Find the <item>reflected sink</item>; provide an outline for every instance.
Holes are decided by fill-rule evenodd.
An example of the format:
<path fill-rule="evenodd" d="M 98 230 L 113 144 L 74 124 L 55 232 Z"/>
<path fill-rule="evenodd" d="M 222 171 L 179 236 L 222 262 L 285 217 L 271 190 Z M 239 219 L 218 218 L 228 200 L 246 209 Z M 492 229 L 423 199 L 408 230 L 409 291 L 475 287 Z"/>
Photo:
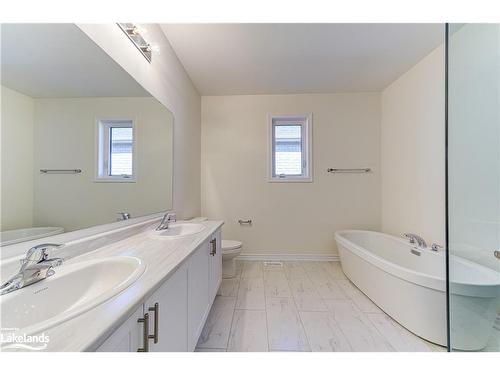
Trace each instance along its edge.
<path fill-rule="evenodd" d="M 195 223 L 174 223 L 170 224 L 168 229 L 160 230 L 154 230 L 154 236 L 162 238 L 173 238 L 185 236 L 195 234 L 200 232 L 204 230 L 205 226 L 201 224 Z"/>
<path fill-rule="evenodd" d="M 142 275 L 146 267 L 138 258 L 126 256 L 119 256 L 80 262 L 55 268 L 55 274 L 39 282 L 0 297 L 1 317 L 1 326 L 6 329 L 11 328 L 18 329 L 17 334 L 33 334 L 47 329 L 77 316 L 108 300 L 128 287 Z"/>

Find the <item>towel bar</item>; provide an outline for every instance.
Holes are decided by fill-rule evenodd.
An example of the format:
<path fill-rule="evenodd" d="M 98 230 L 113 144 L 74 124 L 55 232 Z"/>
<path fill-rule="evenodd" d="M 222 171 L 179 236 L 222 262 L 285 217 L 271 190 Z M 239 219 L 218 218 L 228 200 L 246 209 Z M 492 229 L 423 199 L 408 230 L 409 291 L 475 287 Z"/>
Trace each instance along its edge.
<path fill-rule="evenodd" d="M 371 172 L 371 168 L 329 168 L 328 167 L 327 172 L 332 173 L 366 173 Z"/>
<path fill-rule="evenodd" d="M 46 174 L 78 174 L 82 172 L 82 170 L 80 169 L 40 169 L 40 172 Z"/>

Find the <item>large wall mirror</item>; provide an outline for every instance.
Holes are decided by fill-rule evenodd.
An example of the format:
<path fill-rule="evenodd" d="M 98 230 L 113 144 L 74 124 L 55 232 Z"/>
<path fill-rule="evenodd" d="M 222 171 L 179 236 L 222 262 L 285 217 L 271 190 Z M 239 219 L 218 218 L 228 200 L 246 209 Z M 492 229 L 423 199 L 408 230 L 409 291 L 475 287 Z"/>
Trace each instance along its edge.
<path fill-rule="evenodd" d="M 1 241 L 3 246 L 23 241 L 111 222 L 121 218 L 120 212 L 126 212 L 135 217 L 172 209 L 173 114 L 154 98 L 74 24 L 3 24 L 1 31 Z"/>

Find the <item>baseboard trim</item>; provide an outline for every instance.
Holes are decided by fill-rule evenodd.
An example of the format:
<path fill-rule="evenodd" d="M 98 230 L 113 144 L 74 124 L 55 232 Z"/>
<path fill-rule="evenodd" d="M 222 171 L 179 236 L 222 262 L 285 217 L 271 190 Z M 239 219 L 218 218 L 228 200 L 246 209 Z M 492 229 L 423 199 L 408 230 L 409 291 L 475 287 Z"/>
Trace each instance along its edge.
<path fill-rule="evenodd" d="M 241 254 L 235 259 L 244 260 L 269 261 L 340 261 L 339 256 L 335 254 L 330 255 L 324 254 Z"/>

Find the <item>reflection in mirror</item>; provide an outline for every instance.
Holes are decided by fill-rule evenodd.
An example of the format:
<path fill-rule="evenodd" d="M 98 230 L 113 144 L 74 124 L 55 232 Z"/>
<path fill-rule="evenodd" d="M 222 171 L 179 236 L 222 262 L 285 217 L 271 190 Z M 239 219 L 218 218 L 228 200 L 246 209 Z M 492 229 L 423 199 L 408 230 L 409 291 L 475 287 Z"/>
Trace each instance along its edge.
<path fill-rule="evenodd" d="M 135 217 L 172 209 L 172 153 L 173 115 L 145 90 L 74 24 L 3 24 L 1 33 L 1 246 L 111 222 L 129 217 Z"/>

